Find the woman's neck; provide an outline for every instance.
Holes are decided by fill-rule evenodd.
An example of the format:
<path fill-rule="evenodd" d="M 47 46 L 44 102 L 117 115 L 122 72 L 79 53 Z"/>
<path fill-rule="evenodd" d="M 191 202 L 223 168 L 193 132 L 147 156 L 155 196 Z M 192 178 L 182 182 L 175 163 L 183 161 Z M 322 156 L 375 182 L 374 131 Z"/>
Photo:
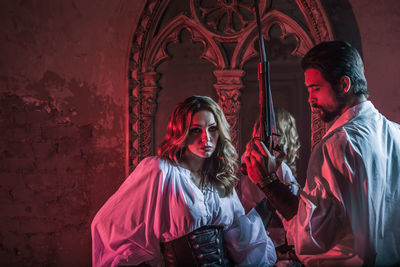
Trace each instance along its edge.
<path fill-rule="evenodd" d="M 186 150 L 180 162 L 180 165 L 185 168 L 190 170 L 191 172 L 199 174 L 202 172 L 203 167 L 205 160 L 206 159 L 197 156 L 193 154 L 188 150 Z"/>

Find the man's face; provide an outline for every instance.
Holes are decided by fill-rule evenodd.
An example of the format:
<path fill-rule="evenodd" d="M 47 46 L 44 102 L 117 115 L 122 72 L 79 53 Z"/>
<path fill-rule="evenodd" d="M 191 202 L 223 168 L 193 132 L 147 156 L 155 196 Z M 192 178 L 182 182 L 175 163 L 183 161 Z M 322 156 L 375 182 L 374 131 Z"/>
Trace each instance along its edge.
<path fill-rule="evenodd" d="M 308 90 L 309 95 L 308 100 L 311 107 L 319 111 L 320 118 L 324 121 L 327 122 L 331 121 L 341 114 L 341 112 L 344 106 L 344 101 L 339 101 L 337 93 L 333 90 L 332 86 L 329 82 L 324 79 L 320 71 L 314 68 L 310 68 L 305 71 L 305 84 Z"/>
<path fill-rule="evenodd" d="M 212 155 L 216 148 L 219 136 L 218 127 L 213 114 L 209 111 L 202 110 L 193 115 L 189 130 L 189 134 L 187 138 L 186 143 L 188 150 L 191 154 L 201 158 L 208 158 Z"/>

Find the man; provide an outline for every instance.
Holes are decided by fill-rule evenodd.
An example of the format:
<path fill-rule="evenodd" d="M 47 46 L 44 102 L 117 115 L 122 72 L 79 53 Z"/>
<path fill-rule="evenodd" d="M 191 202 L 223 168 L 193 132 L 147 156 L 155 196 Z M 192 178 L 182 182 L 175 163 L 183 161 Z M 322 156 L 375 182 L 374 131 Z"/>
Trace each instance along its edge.
<path fill-rule="evenodd" d="M 287 231 L 287 238 L 294 243 L 296 254 L 303 263 L 310 266 L 321 265 L 351 266 L 368 265 L 400 265 L 400 126 L 388 120 L 374 108 L 373 104 L 367 100 L 369 95 L 366 84 L 362 59 L 356 50 L 347 43 L 338 41 L 320 43 L 309 51 L 302 60 L 302 65 L 305 75 L 305 84 L 308 90 L 310 106 L 318 111 L 321 119 L 332 124 L 320 142 L 313 149 L 308 166 L 305 189 L 299 191 L 298 198 L 292 199 L 284 186 L 277 178 L 276 173 L 282 157 L 275 158 L 259 140 L 248 144 L 245 156 L 249 178 L 262 188 L 272 203 L 285 218 L 284 225 Z"/>

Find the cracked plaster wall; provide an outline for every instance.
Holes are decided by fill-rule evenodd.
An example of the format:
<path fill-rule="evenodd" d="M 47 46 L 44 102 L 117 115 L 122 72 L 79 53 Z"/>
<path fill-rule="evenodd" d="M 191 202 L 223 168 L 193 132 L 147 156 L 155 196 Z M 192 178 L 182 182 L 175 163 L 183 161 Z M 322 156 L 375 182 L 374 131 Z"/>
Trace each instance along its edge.
<path fill-rule="evenodd" d="M 95 213 L 108 197 L 115 191 L 125 178 L 125 135 L 127 84 L 127 65 L 130 39 L 143 4 L 142 1 L 80 1 L 62 0 L 28 1 L 0 1 L 0 50 L 0 174 L 1 178 L 0 193 L 0 266 L 91 266 L 91 254 L 90 223 Z"/>

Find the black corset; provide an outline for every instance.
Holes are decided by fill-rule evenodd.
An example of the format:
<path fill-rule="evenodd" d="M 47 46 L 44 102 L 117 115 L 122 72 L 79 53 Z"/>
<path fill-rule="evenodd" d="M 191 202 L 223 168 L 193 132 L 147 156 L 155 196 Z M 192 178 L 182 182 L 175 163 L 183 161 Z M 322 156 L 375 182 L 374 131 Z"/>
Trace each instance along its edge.
<path fill-rule="evenodd" d="M 214 226 L 204 226 L 180 238 L 167 242 L 161 243 L 161 248 L 164 258 L 165 266 L 234 266 L 228 257 L 225 248 L 224 250 L 223 234 L 222 227 Z"/>

